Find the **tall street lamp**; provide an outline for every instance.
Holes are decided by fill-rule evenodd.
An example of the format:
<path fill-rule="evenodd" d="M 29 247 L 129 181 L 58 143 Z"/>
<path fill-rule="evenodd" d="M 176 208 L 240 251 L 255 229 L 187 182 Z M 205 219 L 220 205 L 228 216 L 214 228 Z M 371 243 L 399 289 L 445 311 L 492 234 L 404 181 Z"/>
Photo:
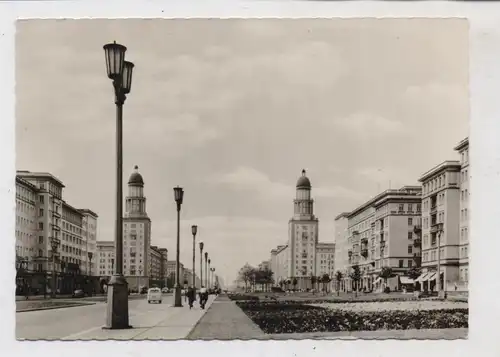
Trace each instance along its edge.
<path fill-rule="evenodd" d="M 210 265 L 211 263 L 211 259 L 208 259 L 208 282 L 207 286 L 208 284 L 207 288 L 209 289 L 211 288 L 211 284 L 210 275 L 211 269 Z"/>
<path fill-rule="evenodd" d="M 208 259 L 208 252 L 206 252 L 204 253 L 205 261 L 205 287 L 208 288 L 208 271 L 207 267 Z"/>
<path fill-rule="evenodd" d="M 132 73 L 134 64 L 125 60 L 126 47 L 114 42 L 113 43 L 104 45 L 105 57 L 107 73 L 108 78 L 112 80 L 114 89 L 116 110 L 116 208 L 115 231 L 115 249 L 116 269 L 108 284 L 108 291 L 106 323 L 105 328 L 110 329 L 123 329 L 130 328 L 129 322 L 128 305 L 128 287 L 127 282 L 123 275 L 123 185 L 123 144 L 122 140 L 123 130 L 122 124 L 123 116 L 123 106 L 126 99 L 126 95 L 130 93 L 132 81 Z"/>
<path fill-rule="evenodd" d="M 438 298 L 443 298 L 445 294 L 442 294 L 441 287 L 441 268 L 440 270 L 441 264 L 440 260 L 441 258 L 440 252 L 441 244 L 441 237 L 444 231 L 444 224 L 442 223 L 438 223 L 437 226 L 437 231 L 438 239 L 437 237 L 438 242 L 437 253 L 437 270 L 436 285 L 436 289 L 438 293 Z"/>
<path fill-rule="evenodd" d="M 203 266 L 202 262 L 203 258 L 203 254 L 204 242 L 202 241 L 199 242 L 200 254 L 200 289 L 203 285 Z"/>
<path fill-rule="evenodd" d="M 183 202 L 184 190 L 178 186 L 174 188 L 174 194 L 175 200 L 177 207 L 177 237 L 176 260 L 176 275 L 174 303 L 174 307 L 182 307 L 181 289 L 180 280 L 180 216 L 181 206 Z"/>
<path fill-rule="evenodd" d="M 50 242 L 52 254 L 52 280 L 51 295 L 54 299 L 56 295 L 57 285 L 56 260 L 57 250 L 60 243 L 60 239 L 53 237 L 51 237 Z"/>
<path fill-rule="evenodd" d="M 194 289 L 196 289 L 196 285 L 195 278 L 196 274 L 195 273 L 195 242 L 197 231 L 197 225 L 192 225 L 193 244 L 193 248 L 192 265 L 193 272 L 192 277 L 192 285 Z"/>
<path fill-rule="evenodd" d="M 211 270 L 211 285 L 214 289 L 215 288 L 214 275 L 215 268 L 212 267 Z"/>

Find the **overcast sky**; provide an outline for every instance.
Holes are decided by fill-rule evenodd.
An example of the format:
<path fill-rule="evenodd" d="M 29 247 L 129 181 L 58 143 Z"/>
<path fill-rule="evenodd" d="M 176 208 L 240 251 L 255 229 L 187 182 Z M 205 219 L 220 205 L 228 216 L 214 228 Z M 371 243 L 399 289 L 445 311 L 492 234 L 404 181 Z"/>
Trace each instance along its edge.
<path fill-rule="evenodd" d="M 215 20 L 206 20 L 33 20 L 18 22 L 16 43 L 17 107 L 17 169 L 51 172 L 65 183 L 64 199 L 73 206 L 92 209 L 99 214 L 98 240 L 114 240 L 115 194 L 115 110 L 111 83 L 106 74 L 102 45 L 114 40 L 129 47 L 126 58 L 135 63 L 132 91 L 124 107 L 124 177 L 126 181 L 136 164 L 144 178 L 148 214 L 152 221 L 152 244 L 168 248 L 170 259 L 175 259 L 176 213 L 172 187 L 179 185 L 186 189 L 181 219 L 181 261 L 191 269 L 191 224 L 198 224 L 200 235 L 217 271 L 230 283 L 244 263 L 257 264 L 268 257 L 270 249 L 287 241 L 288 221 L 292 215 L 296 181 L 304 167 L 312 181 L 315 211 L 320 221 L 320 241 L 334 242 L 333 219 L 339 212 L 351 210 L 385 188 L 417 183 L 418 176 L 445 159 L 458 159 L 452 147 L 468 134 L 468 28 L 466 20 L 390 20 Z"/>

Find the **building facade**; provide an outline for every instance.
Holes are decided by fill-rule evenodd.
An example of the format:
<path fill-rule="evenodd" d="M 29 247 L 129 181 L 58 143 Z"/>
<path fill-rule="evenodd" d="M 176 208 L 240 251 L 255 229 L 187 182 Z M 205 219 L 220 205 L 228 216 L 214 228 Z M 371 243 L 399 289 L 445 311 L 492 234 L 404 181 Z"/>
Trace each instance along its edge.
<path fill-rule="evenodd" d="M 346 279 L 349 273 L 349 268 L 348 251 L 351 249 L 348 243 L 348 212 L 344 212 L 335 217 L 334 225 L 335 229 L 335 254 L 334 261 L 335 273 L 331 277 L 334 284 L 333 286 L 335 290 L 346 291 Z M 341 280 L 337 282 L 337 271 L 341 273 Z"/>
<path fill-rule="evenodd" d="M 316 275 L 315 275 L 318 279 L 328 275 L 330 281 L 328 284 L 330 290 L 332 290 L 335 271 L 335 263 L 334 265 L 335 251 L 336 247 L 335 243 L 327 243 L 319 242 L 316 246 Z M 325 285 L 326 288 L 326 282 Z"/>
<path fill-rule="evenodd" d="M 459 247 L 459 280 L 457 284 L 458 289 L 463 290 L 468 290 L 469 270 L 469 232 L 470 210 L 469 202 L 470 192 L 470 187 L 469 183 L 470 179 L 469 152 L 469 141 L 467 137 L 459 143 L 455 148 L 460 156 L 461 169 L 459 182 L 460 186 L 460 228 Z"/>
<path fill-rule="evenodd" d="M 80 210 L 73 207 L 63 200 L 63 189 L 65 185 L 57 178 L 49 173 L 42 172 L 16 171 L 16 261 L 24 264 L 24 274 L 35 274 L 38 276 L 25 276 L 25 280 L 30 280 L 30 288 L 47 292 L 47 287 L 52 287 L 52 274 L 46 274 L 55 271 L 57 275 L 57 291 L 72 289 L 77 285 L 82 285 L 80 277 L 89 273 L 87 262 L 89 249 L 87 235 L 83 228 L 83 219 L 88 215 L 92 215 L 93 225 L 97 226 L 97 214 L 87 209 Z M 94 230 L 92 238 L 95 242 L 96 231 Z M 52 252 L 52 246 L 56 247 L 56 251 Z"/>
<path fill-rule="evenodd" d="M 97 223 L 98 215 L 94 212 L 88 209 L 80 209 L 79 212 L 83 215 L 82 222 L 82 238 L 84 242 L 83 251 L 83 255 L 86 260 L 85 264 L 83 266 L 83 270 L 86 275 L 97 276 L 96 265 L 94 258 L 96 258 L 97 248 Z"/>
<path fill-rule="evenodd" d="M 395 275 L 403 275 L 416 263 L 420 249 L 415 229 L 419 230 L 421 213 L 421 186 L 405 186 L 399 189 L 389 189 L 379 194 L 347 214 L 338 215 L 337 220 L 340 232 L 346 227 L 345 218 L 347 218 L 347 237 L 336 237 L 342 242 L 347 241 L 347 255 L 338 258 L 344 265 L 337 265 L 344 277 L 341 289 L 345 291 L 360 290 L 382 290 L 385 283 L 379 276 L 383 267 L 390 267 Z M 356 283 L 350 277 L 354 266 L 358 266 L 361 274 L 361 280 Z M 398 287 L 398 277 L 387 282 L 392 290 Z"/>
<path fill-rule="evenodd" d="M 114 241 L 96 241 L 97 253 L 96 262 L 98 275 L 101 277 L 106 277 L 108 278 L 112 276 L 114 272 L 115 254 L 115 248 Z"/>
<path fill-rule="evenodd" d="M 155 285 L 162 288 L 166 286 L 167 272 L 168 250 L 165 248 L 160 248 L 156 246 L 151 246 L 149 252 L 149 269 L 148 273 L 150 284 L 150 286 Z"/>
<path fill-rule="evenodd" d="M 459 161 L 445 161 L 423 174 L 420 179 L 423 189 L 422 232 L 422 274 L 417 280 L 422 286 L 424 290 L 434 290 L 438 276 L 437 269 L 437 262 L 440 261 L 440 270 L 441 287 L 446 283 L 451 283 L 459 281 L 459 271 L 460 223 L 464 220 L 466 213 L 460 212 L 460 188 L 461 166 Z"/>
<path fill-rule="evenodd" d="M 151 223 L 146 211 L 146 198 L 144 194 L 144 183 L 143 178 L 138 171 L 138 166 L 134 166 L 134 171 L 131 175 L 128 182 L 128 194 L 125 200 L 125 214 L 123 220 L 123 273 L 127 280 L 130 287 L 134 287 L 149 286 L 149 272 L 151 268 L 150 263 Z"/>
<path fill-rule="evenodd" d="M 167 261 L 167 279 L 172 282 L 172 287 L 174 287 L 176 282 L 176 261 Z M 181 286 L 185 285 L 184 284 L 184 266 L 181 261 L 179 264 L 179 277 Z M 205 274 L 205 271 L 202 273 Z"/>

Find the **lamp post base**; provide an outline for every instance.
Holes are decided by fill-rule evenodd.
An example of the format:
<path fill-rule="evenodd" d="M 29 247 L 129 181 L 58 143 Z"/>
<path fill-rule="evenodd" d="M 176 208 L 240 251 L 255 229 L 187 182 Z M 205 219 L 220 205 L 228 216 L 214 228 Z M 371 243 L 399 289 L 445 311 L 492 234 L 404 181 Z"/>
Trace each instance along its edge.
<path fill-rule="evenodd" d="M 174 307 L 182 307 L 182 298 L 181 287 L 179 286 L 175 286 L 174 297 Z"/>
<path fill-rule="evenodd" d="M 123 275 L 113 275 L 108 283 L 107 298 L 107 304 L 106 323 L 103 329 L 128 329 L 132 327 L 129 324 L 128 299 L 128 284 Z"/>

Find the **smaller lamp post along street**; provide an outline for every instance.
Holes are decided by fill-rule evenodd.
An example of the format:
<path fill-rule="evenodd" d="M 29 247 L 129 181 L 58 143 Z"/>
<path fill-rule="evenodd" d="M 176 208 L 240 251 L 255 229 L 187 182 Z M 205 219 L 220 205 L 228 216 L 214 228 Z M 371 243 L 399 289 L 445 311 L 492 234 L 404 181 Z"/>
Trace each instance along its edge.
<path fill-rule="evenodd" d="M 211 269 L 210 265 L 211 263 L 211 259 L 208 259 L 208 279 L 207 288 L 209 289 L 211 288 L 211 284 L 210 275 Z"/>
<path fill-rule="evenodd" d="M 89 294 L 90 292 L 90 296 L 92 296 L 93 290 L 92 275 L 92 262 L 93 254 L 92 252 L 88 252 L 89 264 L 88 274 L 89 278 L 90 288 Z"/>
<path fill-rule="evenodd" d="M 204 253 L 205 261 L 205 286 L 208 290 L 208 270 L 207 266 L 208 262 L 208 252 L 206 252 Z"/>
<path fill-rule="evenodd" d="M 199 242 L 200 254 L 200 288 L 204 285 L 203 282 L 203 263 L 202 265 L 203 258 L 203 254 L 204 242 L 202 241 Z"/>
<path fill-rule="evenodd" d="M 211 283 L 213 288 L 215 289 L 215 285 L 214 276 L 215 269 L 213 266 L 211 269 L 212 276 L 211 274 Z"/>
<path fill-rule="evenodd" d="M 109 44 L 104 45 L 106 69 L 108 78 L 112 80 L 114 90 L 116 110 L 116 189 L 115 248 L 116 270 L 113 270 L 113 274 L 109 280 L 107 293 L 108 297 L 105 329 L 123 329 L 132 328 L 129 324 L 128 293 L 128 285 L 127 281 L 123 275 L 123 106 L 125 102 L 127 94 L 131 92 L 132 75 L 134 64 L 125 60 L 126 47 L 114 42 Z"/>
<path fill-rule="evenodd" d="M 56 264 L 56 260 L 57 250 L 60 243 L 60 241 L 58 238 L 52 237 L 50 241 L 51 248 L 52 252 L 52 280 L 51 295 L 54 299 L 55 298 L 57 289 L 57 279 Z"/>
<path fill-rule="evenodd" d="M 192 286 L 195 290 L 196 289 L 196 285 L 195 276 L 196 278 L 195 269 L 195 245 L 197 230 L 197 225 L 192 225 L 193 244 L 193 248 L 192 255 L 193 253 L 192 260 L 192 267 L 193 271 L 192 278 Z"/>
<path fill-rule="evenodd" d="M 174 194 L 175 200 L 177 207 L 177 236 L 176 259 L 176 274 L 174 302 L 174 307 L 182 307 L 181 287 L 180 282 L 180 216 L 181 206 L 183 202 L 184 190 L 178 186 L 174 188 Z"/>
<path fill-rule="evenodd" d="M 444 298 L 441 287 L 441 261 L 440 263 L 441 257 L 440 253 L 441 247 L 441 237 L 444 231 L 444 224 L 442 223 L 438 223 L 437 226 L 437 271 L 436 284 L 436 288 L 438 295 L 439 298 Z"/>

